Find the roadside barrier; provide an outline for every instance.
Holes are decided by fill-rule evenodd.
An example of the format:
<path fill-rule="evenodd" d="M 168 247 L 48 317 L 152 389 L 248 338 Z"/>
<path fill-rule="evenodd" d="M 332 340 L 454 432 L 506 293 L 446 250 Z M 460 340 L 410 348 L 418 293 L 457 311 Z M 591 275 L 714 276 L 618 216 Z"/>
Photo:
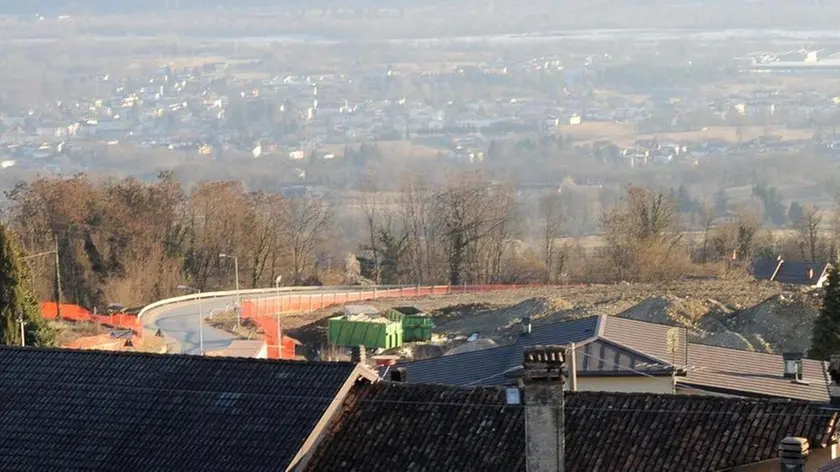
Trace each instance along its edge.
<path fill-rule="evenodd" d="M 375 286 L 289 287 L 239 290 L 238 294 L 241 298 L 240 317 L 253 320 L 265 332 L 265 340 L 269 348 L 269 358 L 294 358 L 294 341 L 283 337 L 282 350 L 278 346 L 278 330 L 277 317 L 285 313 L 315 311 L 326 307 L 377 299 L 434 296 L 463 293 L 473 293 L 533 287 L 540 285 L 497 285 L 472 285 L 452 286 L 446 285 L 424 286 Z M 145 306 L 137 315 L 127 314 L 94 314 L 79 305 L 60 304 L 60 314 L 62 319 L 79 322 L 95 322 L 117 329 L 129 329 L 142 338 L 144 332 L 143 317 L 154 310 L 173 304 L 201 299 L 232 297 L 237 295 L 237 291 L 219 291 L 196 293 L 160 300 Z M 57 319 L 57 303 L 45 301 L 41 303 L 42 316 L 47 319 Z"/>
<path fill-rule="evenodd" d="M 117 329 L 125 329 L 130 330 L 139 336 L 143 336 L 143 328 L 136 315 L 122 313 L 101 315 L 92 313 L 86 309 L 78 305 L 72 304 L 62 304 L 58 305 L 54 302 L 41 302 L 41 313 L 44 318 L 50 320 L 54 320 L 58 318 L 59 310 L 59 306 L 61 319 L 76 322 L 95 322 Z"/>

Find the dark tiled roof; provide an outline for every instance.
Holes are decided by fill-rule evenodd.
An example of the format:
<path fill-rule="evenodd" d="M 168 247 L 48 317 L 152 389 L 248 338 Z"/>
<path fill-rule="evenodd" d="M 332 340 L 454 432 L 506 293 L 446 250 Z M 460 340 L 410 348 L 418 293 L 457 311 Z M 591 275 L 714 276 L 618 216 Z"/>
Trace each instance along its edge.
<path fill-rule="evenodd" d="M 609 375 L 631 369 L 651 374 L 662 372 L 657 366 L 673 364 L 686 370 L 685 375 L 677 376 L 677 383 L 693 388 L 744 396 L 788 398 L 822 402 L 829 401 L 826 376 L 821 362 L 807 359 L 803 360 L 803 374 L 805 383 L 795 383 L 783 376 L 783 356 L 687 343 L 685 329 L 611 316 L 602 316 L 535 327 L 531 336 L 519 337 L 517 344 L 402 364 L 407 369 L 407 381 L 413 383 L 436 383 L 465 386 L 476 385 L 501 385 L 513 383 L 505 373 L 517 369 L 521 363 L 523 347 L 528 345 L 584 343 L 576 348 L 578 371 L 581 375 Z M 669 349 L 669 336 L 675 336 L 677 349 Z"/>
<path fill-rule="evenodd" d="M 168 471 L 203 470 L 260 471 L 286 468 L 356 367 L 349 363 L 311 363 L 241 359 L 4 347 L 0 351 L 0 469 L 9 470 L 44 471 L 51 470 L 145 470 Z"/>
<path fill-rule="evenodd" d="M 837 425 L 838 413 L 807 402 L 768 400 L 754 400 L 698 395 L 675 395 L 582 392 L 569 395 L 566 405 L 566 437 L 567 471 L 698 471 L 716 471 L 777 458 L 779 442 L 786 436 L 807 437 L 812 447 L 825 447 L 831 443 Z"/>
<path fill-rule="evenodd" d="M 530 335 L 519 337 L 516 344 L 500 347 L 400 364 L 406 371 L 408 381 L 414 383 L 439 383 L 453 385 L 496 385 L 510 382 L 503 373 L 517 367 L 521 364 L 524 346 L 543 344 L 560 344 L 579 343 L 597 335 L 598 316 L 583 319 L 534 327 Z"/>
<path fill-rule="evenodd" d="M 806 402 L 755 400 L 708 396 L 586 392 L 568 394 L 566 401 L 566 470 L 570 472 L 613 471 L 699 472 L 719 470 L 776 458 L 779 441 L 790 435 L 807 437 L 813 449 L 831 444 L 838 414 Z M 454 387 L 453 386 L 380 383 L 358 388 L 348 399 L 348 411 L 334 423 L 328 435 L 315 452 L 306 470 L 319 471 L 415 470 L 420 471 L 524 471 L 525 451 L 524 413 L 522 407 L 506 405 L 504 391 L 496 387 Z"/>
<path fill-rule="evenodd" d="M 686 384 L 705 390 L 749 396 L 791 398 L 820 402 L 829 402 L 828 381 L 823 363 L 815 360 L 803 359 L 803 382 L 795 382 L 783 376 L 784 365 L 782 356 L 769 354 L 694 344 L 689 344 L 689 368 L 685 377 L 678 379 L 678 383 Z"/>
<path fill-rule="evenodd" d="M 773 275 L 779 263 L 778 259 L 770 258 L 761 258 L 753 261 L 751 269 L 754 277 L 763 280 L 769 280 Z"/>
<path fill-rule="evenodd" d="M 780 283 L 798 285 L 816 285 L 823 274 L 830 265 L 823 262 L 783 261 L 774 280 Z M 756 279 L 769 280 L 776 271 L 779 261 L 775 259 L 764 258 L 754 261 L 752 268 L 753 274 Z"/>
<path fill-rule="evenodd" d="M 524 347 L 542 344 L 579 344 L 578 369 L 582 374 L 606 373 L 611 374 L 619 371 L 630 374 L 634 372 L 628 369 L 656 372 L 662 370 L 653 366 L 670 365 L 676 358 L 678 366 L 685 357 L 684 349 L 678 349 L 674 356 L 668 349 L 668 333 L 673 332 L 676 336 L 678 345 L 685 346 L 685 330 L 673 327 L 605 316 L 595 316 L 582 319 L 533 327 L 531 335 L 518 337 L 516 343 L 512 345 L 400 364 L 406 369 L 408 383 L 440 383 L 452 385 L 500 385 L 512 382 L 504 373 L 517 369 L 521 363 Z M 599 337 L 603 342 L 595 340 Z"/>
<path fill-rule="evenodd" d="M 328 436 L 316 450 L 306 469 L 313 472 L 380 471 L 524 471 L 524 423 L 521 408 L 505 405 L 504 390 L 485 387 L 462 388 L 432 385 L 379 383 L 354 389 L 356 394 L 348 396 L 346 413 L 334 423 Z"/>
<path fill-rule="evenodd" d="M 685 329 L 679 329 L 678 346 L 684 346 L 676 350 L 675 355 L 669 354 L 666 341 L 668 330 L 675 329 L 669 326 L 615 317 L 604 317 L 602 333 L 604 337 L 636 350 L 668 362 L 676 362 L 676 366 L 686 366 L 686 375 L 677 378 L 678 384 L 686 384 L 702 389 L 746 396 L 787 398 L 824 402 L 829 401 L 825 369 L 820 361 L 803 359 L 803 375 L 805 383 L 795 383 L 783 376 L 783 356 L 690 343 L 686 354 Z"/>

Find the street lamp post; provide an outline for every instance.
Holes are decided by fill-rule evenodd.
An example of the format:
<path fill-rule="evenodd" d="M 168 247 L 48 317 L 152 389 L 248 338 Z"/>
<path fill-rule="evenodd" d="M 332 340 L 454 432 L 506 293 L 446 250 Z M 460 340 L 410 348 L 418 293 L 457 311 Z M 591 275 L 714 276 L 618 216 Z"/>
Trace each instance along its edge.
<path fill-rule="evenodd" d="M 278 275 L 275 280 L 276 297 L 275 302 L 276 318 L 277 328 L 276 326 L 277 337 L 276 341 L 278 346 L 278 359 L 282 359 L 282 336 L 280 324 L 280 315 L 281 317 L 280 308 L 280 285 L 282 281 L 282 275 Z"/>
<path fill-rule="evenodd" d="M 219 254 L 219 258 L 230 258 L 234 260 L 235 270 L 235 285 L 237 304 L 237 325 L 241 324 L 240 311 L 241 313 L 241 303 L 239 283 L 239 279 L 238 258 L 237 256 L 224 253 Z"/>
<path fill-rule="evenodd" d="M 282 275 L 278 275 L 275 280 L 276 297 L 275 300 L 275 311 L 278 315 L 280 312 L 280 306 L 281 308 L 280 299 L 280 285 L 282 281 Z"/>
<path fill-rule="evenodd" d="M 24 347 L 26 346 L 25 329 L 25 327 L 28 323 L 25 321 L 22 310 L 19 314 L 18 321 L 20 328 L 21 342 L 21 346 Z"/>
<path fill-rule="evenodd" d="M 178 285 L 177 288 L 181 290 L 189 291 L 198 295 L 198 313 L 199 335 L 199 339 L 200 355 L 204 356 L 203 335 L 203 321 L 202 317 L 201 296 L 201 290 L 189 286 L 183 285 Z"/>
<path fill-rule="evenodd" d="M 52 250 L 23 257 L 22 259 L 25 260 L 52 254 L 55 254 L 55 270 L 56 294 L 55 292 L 56 300 L 56 315 L 57 319 L 61 318 L 60 308 L 62 291 L 61 288 L 60 263 L 57 240 L 56 241 L 55 248 Z"/>

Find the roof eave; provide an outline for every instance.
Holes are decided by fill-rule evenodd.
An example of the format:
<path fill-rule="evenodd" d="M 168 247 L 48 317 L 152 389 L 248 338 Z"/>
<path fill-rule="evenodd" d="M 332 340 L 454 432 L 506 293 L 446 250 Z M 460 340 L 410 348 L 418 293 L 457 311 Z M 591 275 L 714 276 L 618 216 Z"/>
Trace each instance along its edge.
<path fill-rule="evenodd" d="M 710 386 L 701 384 L 693 383 L 689 381 L 681 381 L 677 383 L 677 388 L 682 387 L 690 389 L 739 397 L 759 399 L 773 399 L 782 400 L 801 401 L 819 404 L 828 404 L 829 399 L 821 400 L 813 400 L 813 399 L 780 395 L 772 395 L 763 393 L 716 386 Z"/>
<path fill-rule="evenodd" d="M 363 364 L 357 364 L 326 409 L 321 417 L 294 457 L 285 470 L 287 471 L 300 470 L 304 469 L 312 454 L 323 439 L 329 425 L 341 409 L 346 397 L 359 380 L 367 381 L 372 383 L 380 380 L 375 371 Z"/>

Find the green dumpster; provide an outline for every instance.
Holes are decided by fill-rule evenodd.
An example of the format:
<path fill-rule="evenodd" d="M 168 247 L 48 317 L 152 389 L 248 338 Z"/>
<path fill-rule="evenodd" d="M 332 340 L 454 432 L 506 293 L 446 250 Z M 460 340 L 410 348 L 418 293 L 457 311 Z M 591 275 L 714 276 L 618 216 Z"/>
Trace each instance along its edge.
<path fill-rule="evenodd" d="M 425 313 L 414 307 L 393 307 L 386 314 L 387 318 L 392 321 L 401 323 L 403 331 L 403 339 L 405 342 L 426 341 L 430 341 L 434 325 L 432 319 Z"/>
<path fill-rule="evenodd" d="M 367 349 L 389 349 L 400 347 L 403 343 L 403 328 L 402 323 L 393 321 L 380 317 L 361 317 L 337 316 L 328 320 L 328 340 L 330 344 L 340 346 L 363 346 Z"/>

